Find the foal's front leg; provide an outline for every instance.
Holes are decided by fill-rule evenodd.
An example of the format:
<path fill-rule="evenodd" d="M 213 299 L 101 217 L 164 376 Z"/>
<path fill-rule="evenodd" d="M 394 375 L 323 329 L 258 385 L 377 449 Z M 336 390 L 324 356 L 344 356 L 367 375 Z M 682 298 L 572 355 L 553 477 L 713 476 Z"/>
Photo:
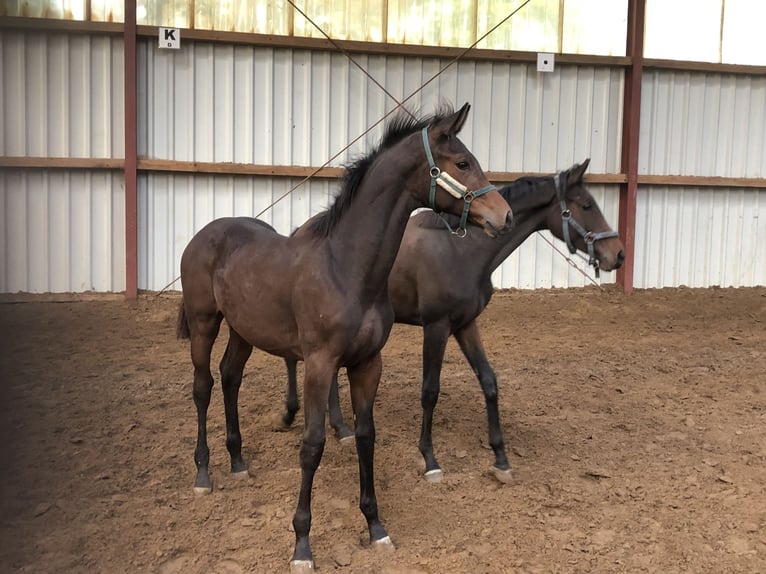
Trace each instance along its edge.
<path fill-rule="evenodd" d="M 293 520 L 296 542 L 290 566 L 292 574 L 307 574 L 314 571 L 314 563 L 309 540 L 311 524 L 311 497 L 314 476 L 321 460 L 325 444 L 325 414 L 332 377 L 338 368 L 328 358 L 306 357 L 304 387 L 304 432 L 300 451 L 301 483 L 297 508 Z"/>
<path fill-rule="evenodd" d="M 374 459 L 375 429 L 373 415 L 373 408 L 376 394 L 382 371 L 382 362 L 380 352 L 370 359 L 360 364 L 347 368 L 350 384 L 351 396 L 355 419 L 355 435 L 359 466 L 360 490 L 360 508 L 367 521 L 371 545 L 394 549 L 393 544 L 379 519 L 374 483 Z"/>
<path fill-rule="evenodd" d="M 456 331 L 454 335 L 463 353 L 469 362 L 478 379 L 485 398 L 488 421 L 489 443 L 495 455 L 495 463 L 493 467 L 493 473 L 500 482 L 507 483 L 512 481 L 511 468 L 506 455 L 503 435 L 499 419 L 498 402 L 498 391 L 496 377 L 488 361 L 480 336 L 479 330 L 475 320 Z"/>

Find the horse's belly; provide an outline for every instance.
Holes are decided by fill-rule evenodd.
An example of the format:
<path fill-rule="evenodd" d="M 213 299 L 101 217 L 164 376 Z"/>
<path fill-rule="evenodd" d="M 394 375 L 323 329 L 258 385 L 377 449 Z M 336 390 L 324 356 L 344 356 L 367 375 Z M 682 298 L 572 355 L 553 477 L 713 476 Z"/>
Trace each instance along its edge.
<path fill-rule="evenodd" d="M 288 291 L 272 273 L 258 265 L 256 261 L 250 260 L 250 264 L 246 268 L 240 265 L 227 265 L 214 277 L 214 290 L 217 303 L 229 326 L 254 347 L 275 355 L 298 359 L 302 358 L 298 333 Z"/>

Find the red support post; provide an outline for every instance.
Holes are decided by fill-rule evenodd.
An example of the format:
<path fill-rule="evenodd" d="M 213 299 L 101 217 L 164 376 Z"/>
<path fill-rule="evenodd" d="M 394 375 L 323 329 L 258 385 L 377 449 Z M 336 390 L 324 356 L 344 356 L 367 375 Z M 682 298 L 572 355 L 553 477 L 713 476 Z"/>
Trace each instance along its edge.
<path fill-rule="evenodd" d="M 137 299 L 138 266 L 137 262 L 138 242 L 137 215 L 137 136 L 136 41 L 136 0 L 125 0 L 124 42 L 124 115 L 125 153 L 124 168 L 125 202 L 125 249 L 126 253 L 125 296 L 128 301 Z"/>
<path fill-rule="evenodd" d="M 627 56 L 631 58 L 631 65 L 626 69 L 624 87 L 621 171 L 627 175 L 627 182 L 620 185 L 619 212 L 619 233 L 624 246 L 626 260 L 617 273 L 617 281 L 622 285 L 624 293 L 629 294 L 633 291 L 634 273 L 635 238 L 640 119 L 645 13 L 645 0 L 628 0 Z"/>

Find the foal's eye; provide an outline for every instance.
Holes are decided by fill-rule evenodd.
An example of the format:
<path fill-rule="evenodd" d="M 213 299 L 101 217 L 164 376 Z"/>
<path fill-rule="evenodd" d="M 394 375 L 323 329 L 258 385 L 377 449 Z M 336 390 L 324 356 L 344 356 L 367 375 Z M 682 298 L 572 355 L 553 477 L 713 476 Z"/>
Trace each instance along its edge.
<path fill-rule="evenodd" d="M 456 166 L 462 171 L 467 171 L 469 168 L 469 163 L 466 161 L 461 161 L 456 164 Z"/>
<path fill-rule="evenodd" d="M 588 210 L 592 209 L 593 205 L 593 203 L 589 202 L 585 204 L 584 203 L 583 208 L 584 210 Z"/>

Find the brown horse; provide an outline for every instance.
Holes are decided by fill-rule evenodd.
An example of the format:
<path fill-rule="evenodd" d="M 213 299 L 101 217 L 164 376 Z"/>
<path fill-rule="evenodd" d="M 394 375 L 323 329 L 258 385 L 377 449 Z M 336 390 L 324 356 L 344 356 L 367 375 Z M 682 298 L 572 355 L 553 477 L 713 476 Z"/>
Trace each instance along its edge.
<path fill-rule="evenodd" d="M 468 103 L 457 112 L 445 110 L 423 119 L 400 115 L 388 124 L 378 148 L 348 166 L 340 192 L 331 208 L 313 221 L 305 233 L 286 238 L 264 223 L 251 218 L 226 218 L 212 221 L 192 238 L 181 258 L 183 298 L 178 321 L 178 336 L 190 338 L 194 375 L 193 396 L 198 415 L 195 493 L 211 493 L 206 421 L 213 380 L 210 368 L 211 350 L 224 317 L 231 333 L 220 367 L 226 419 L 226 443 L 233 473 L 244 474 L 248 471 L 242 457 L 237 402 L 243 371 L 253 347 L 288 359 L 305 361 L 304 398 L 305 426 L 300 452 L 301 486 L 293 523 L 296 540 L 291 565 L 292 572 L 313 572 L 313 559 L 309 542 L 312 483 L 325 446 L 325 412 L 331 383 L 339 368 L 346 367 L 350 382 L 359 465 L 360 505 L 373 544 L 392 545 L 378 517 L 373 475 L 374 441 L 373 405 L 382 369 L 380 352 L 391 330 L 394 316 L 388 296 L 387 280 L 412 210 L 430 203 L 442 210 L 467 217 L 492 237 L 510 227 L 511 209 L 488 181 L 479 163 L 457 137 L 467 118 Z"/>
<path fill-rule="evenodd" d="M 389 295 L 394 309 L 396 322 L 424 326 L 422 400 L 423 416 L 419 448 L 425 460 L 425 477 L 431 481 L 439 481 L 444 476 L 434 454 L 432 439 L 433 414 L 439 396 L 440 376 L 446 344 L 450 336 L 454 336 L 476 375 L 485 397 L 489 431 L 489 442 L 495 457 L 493 472 L 499 481 L 508 482 L 511 478 L 510 467 L 505 451 L 497 404 L 498 395 L 496 377 L 486 357 L 476 320 L 489 302 L 493 292 L 491 273 L 534 231 L 546 229 L 565 242 L 572 254 L 578 249 L 588 254 L 590 263 L 597 269 L 610 270 L 620 267 L 624 259 L 623 246 L 616 233 L 612 231 L 583 181 L 583 175 L 589 164 L 588 160 L 552 177 L 524 177 L 499 191 L 514 211 L 514 228 L 498 240 L 489 240 L 474 232 L 461 239 L 446 230 L 456 224 L 453 217 L 426 212 L 417 214 L 408 222 L 401 246 L 389 278 Z M 295 361 L 288 360 L 288 386 L 285 412 L 281 418 L 282 425 L 290 426 L 298 408 Z M 351 434 L 341 415 L 336 379 L 330 393 L 330 423 L 341 440 Z"/>

